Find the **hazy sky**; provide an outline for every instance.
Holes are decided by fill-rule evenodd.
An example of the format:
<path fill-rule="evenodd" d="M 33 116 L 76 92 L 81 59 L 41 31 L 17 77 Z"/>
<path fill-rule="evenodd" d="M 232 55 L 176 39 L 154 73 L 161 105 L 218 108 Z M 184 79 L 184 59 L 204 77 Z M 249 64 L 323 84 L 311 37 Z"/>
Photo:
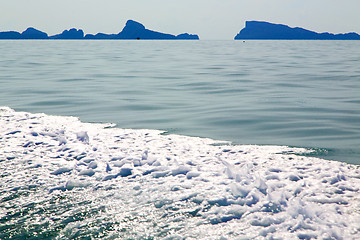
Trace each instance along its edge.
<path fill-rule="evenodd" d="M 232 39 L 244 26 L 246 20 L 259 20 L 285 24 L 293 27 L 297 26 L 320 32 L 328 31 L 334 33 L 355 32 L 360 33 L 360 0 L 233 0 L 119 0 L 0 0 L 0 31 L 14 30 L 21 32 L 30 26 L 46 32 L 51 36 L 73 27 L 83 29 L 85 33 L 95 33 L 99 32 L 110 33 L 119 33 L 129 18 L 143 23 L 147 28 L 165 33 L 178 34 L 185 32 L 198 34 L 201 39 Z"/>

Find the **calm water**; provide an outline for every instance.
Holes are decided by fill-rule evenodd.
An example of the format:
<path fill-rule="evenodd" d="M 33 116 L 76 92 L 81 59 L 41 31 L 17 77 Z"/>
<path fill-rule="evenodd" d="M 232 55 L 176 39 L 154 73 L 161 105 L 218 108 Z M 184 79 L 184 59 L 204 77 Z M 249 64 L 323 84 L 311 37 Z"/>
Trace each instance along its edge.
<path fill-rule="evenodd" d="M 123 128 L 137 128 L 160 129 L 173 133 L 232 141 L 237 144 L 264 144 L 297 146 L 317 149 L 315 155 L 325 158 L 360 164 L 360 41 L 157 41 L 0 41 L 0 104 L 19 110 L 51 114 L 79 116 L 82 121 L 93 122 L 112 122 Z"/>

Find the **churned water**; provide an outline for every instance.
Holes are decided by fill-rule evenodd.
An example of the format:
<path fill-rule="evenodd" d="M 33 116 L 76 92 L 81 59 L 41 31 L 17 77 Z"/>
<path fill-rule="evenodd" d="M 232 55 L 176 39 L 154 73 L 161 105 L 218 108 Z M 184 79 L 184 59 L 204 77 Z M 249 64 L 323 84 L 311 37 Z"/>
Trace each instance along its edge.
<path fill-rule="evenodd" d="M 0 41 L 0 105 L 7 106 L 19 111 L 42 112 L 49 114 L 76 116 L 86 122 L 111 122 L 122 128 L 138 128 L 166 130 L 170 133 L 232 141 L 236 144 L 281 145 L 314 148 L 316 156 L 356 164 L 360 164 L 360 41 L 148 41 Z"/>
<path fill-rule="evenodd" d="M 342 162 L 360 164 L 360 41 L 83 41 L 0 41 L 0 239 L 246 239 L 360 239 L 360 204 L 360 167 Z M 233 141 L 234 145 L 226 145 L 212 139 Z M 329 161 L 311 156 L 339 160 Z M 315 149 L 313 153 L 301 147 Z M 156 129 L 168 131 L 165 135 Z"/>

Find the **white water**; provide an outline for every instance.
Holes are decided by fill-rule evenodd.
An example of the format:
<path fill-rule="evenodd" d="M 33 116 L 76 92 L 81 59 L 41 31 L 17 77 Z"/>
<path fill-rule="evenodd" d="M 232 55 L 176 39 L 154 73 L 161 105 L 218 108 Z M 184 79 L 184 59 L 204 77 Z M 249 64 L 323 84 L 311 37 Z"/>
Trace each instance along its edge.
<path fill-rule="evenodd" d="M 110 239 L 275 239 L 360 239 L 360 169 L 356 166 L 338 162 L 294 155 L 307 150 L 282 146 L 245 146 L 217 145 L 214 140 L 174 135 L 161 135 L 161 131 L 110 128 L 105 124 L 82 123 L 77 118 L 17 112 L 7 107 L 0 107 L 0 114 L 0 223 L 2 239 L 19 239 L 23 237 L 62 238 L 98 237 Z"/>
<path fill-rule="evenodd" d="M 245 41 L 151 41 L 10 41 L 3 40 L 0 45 L 0 105 L 8 106 L 19 111 L 38 112 L 54 115 L 75 116 L 86 122 L 116 123 L 120 128 L 165 130 L 169 133 L 231 141 L 236 144 L 283 145 L 315 149 L 312 156 L 360 165 L 360 67 L 360 41 Z"/>

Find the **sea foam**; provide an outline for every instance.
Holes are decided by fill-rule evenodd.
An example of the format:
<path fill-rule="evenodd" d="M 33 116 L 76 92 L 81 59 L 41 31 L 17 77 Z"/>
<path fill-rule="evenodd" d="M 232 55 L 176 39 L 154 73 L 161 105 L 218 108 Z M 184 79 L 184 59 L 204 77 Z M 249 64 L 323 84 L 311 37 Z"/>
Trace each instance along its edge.
<path fill-rule="evenodd" d="M 48 236 L 51 232 L 56 238 L 97 237 L 107 238 L 207 239 L 360 239 L 360 169 L 353 165 L 297 155 L 308 150 L 283 146 L 256 146 L 221 144 L 215 140 L 175 135 L 163 135 L 161 131 L 109 128 L 111 124 L 82 123 L 79 118 L 17 112 L 7 107 L 0 107 L 0 197 L 1 239 L 7 239 L 18 236 Z"/>

